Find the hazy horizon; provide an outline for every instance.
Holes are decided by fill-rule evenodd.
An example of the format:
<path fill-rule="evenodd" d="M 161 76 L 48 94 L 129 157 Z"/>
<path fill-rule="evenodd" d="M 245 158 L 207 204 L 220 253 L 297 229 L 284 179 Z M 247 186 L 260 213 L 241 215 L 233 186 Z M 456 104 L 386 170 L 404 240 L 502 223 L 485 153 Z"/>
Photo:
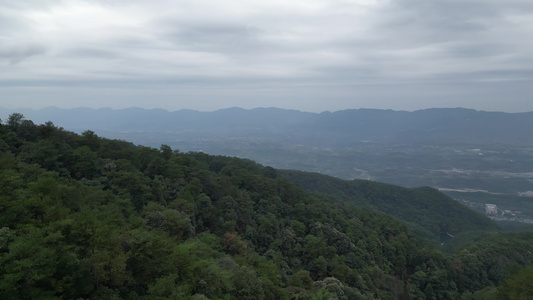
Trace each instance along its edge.
<path fill-rule="evenodd" d="M 434 109 L 459 109 L 474 110 L 480 112 L 515 113 L 528 113 L 533 112 L 533 110 L 520 112 L 511 112 L 491 110 L 486 110 L 463 107 L 431 107 L 419 109 L 407 110 L 401 109 L 379 108 L 364 107 L 356 108 L 348 108 L 335 110 L 310 111 L 297 109 L 277 107 L 265 107 L 267 106 L 247 108 L 235 106 L 219 108 L 211 110 L 201 110 L 188 108 L 174 109 L 175 110 L 158 107 L 147 108 L 136 106 L 118 108 L 106 107 L 97 107 L 81 106 L 64 108 L 55 106 L 49 106 L 40 108 L 22 107 L 11 108 L 0 105 L 0 109 L 14 112 L 27 110 L 36 111 L 40 111 L 48 109 L 71 110 L 80 109 L 103 110 L 111 110 L 115 111 L 127 109 L 159 110 L 162 110 L 171 113 L 181 111 L 187 111 L 206 112 L 206 113 L 219 111 L 233 109 L 251 110 L 264 109 L 276 109 L 317 114 L 329 112 L 333 113 L 335 112 L 349 110 L 387 110 L 399 112 L 413 112 Z"/>

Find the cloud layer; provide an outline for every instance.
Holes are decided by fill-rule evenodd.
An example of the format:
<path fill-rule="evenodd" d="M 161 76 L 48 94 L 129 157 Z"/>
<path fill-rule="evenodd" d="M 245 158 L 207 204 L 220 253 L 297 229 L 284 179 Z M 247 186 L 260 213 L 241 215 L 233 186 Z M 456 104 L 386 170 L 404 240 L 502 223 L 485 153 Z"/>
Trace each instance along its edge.
<path fill-rule="evenodd" d="M 231 106 L 251 107 L 274 106 L 313 111 L 363 107 L 406 109 L 459 106 L 488 110 L 533 111 L 533 38 L 533 5 L 532 1 L 458 0 L 427 1 L 423 0 L 383 0 L 249 1 L 76 1 L 35 1 L 5 1 L 0 6 L 0 105 L 11 107 L 23 106 L 40 107 L 108 106 L 115 107 L 137 106 L 173 109 L 188 108 L 208 110 Z"/>

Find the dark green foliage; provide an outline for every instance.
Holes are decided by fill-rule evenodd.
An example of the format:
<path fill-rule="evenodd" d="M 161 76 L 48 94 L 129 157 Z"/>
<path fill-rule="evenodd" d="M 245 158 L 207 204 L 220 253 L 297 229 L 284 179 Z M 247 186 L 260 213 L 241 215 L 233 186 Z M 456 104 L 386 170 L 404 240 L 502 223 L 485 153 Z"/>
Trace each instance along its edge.
<path fill-rule="evenodd" d="M 311 195 L 278 175 L 278 171 L 246 160 L 195 153 L 181 153 L 163 145 L 159 150 L 100 138 L 90 131 L 77 135 L 56 127 L 51 123 L 36 126 L 15 115 L 6 126 L 0 126 L 0 292 L 3 299 L 409 299 L 457 299 L 461 294 L 472 295 L 489 286 L 500 284 L 511 265 L 528 265 L 533 259 L 526 251 L 533 239 L 530 235 L 503 235 L 467 247 L 452 256 L 446 256 L 407 231 L 404 224 L 384 213 L 343 203 L 321 195 Z M 359 193 L 373 194 L 376 200 L 389 193 L 388 186 L 381 190 L 360 187 Z M 501 291 L 511 295 L 516 285 L 510 280 Z M 423 191 L 428 201 L 436 197 L 434 191 Z M 406 197 L 401 190 L 394 190 L 397 200 Z M 456 224 L 449 224 L 451 232 Z"/>
<path fill-rule="evenodd" d="M 482 215 L 467 208 L 456 201 L 429 187 L 413 188 L 405 188 L 388 184 L 363 180 L 354 180 L 348 181 L 328 176 L 312 173 L 289 170 L 284 170 L 279 173 L 308 190 L 330 195 L 348 203 L 369 207 L 386 213 L 406 222 L 411 231 L 416 234 L 439 243 L 447 241 L 453 235 L 472 230 L 497 230 L 496 225 L 489 219 Z"/>
<path fill-rule="evenodd" d="M 512 299 L 533 299 L 533 268 L 531 266 L 518 271 L 514 274 L 504 281 L 503 285 L 498 289 L 497 295 L 499 299 L 511 300 Z"/>
<path fill-rule="evenodd" d="M 468 246 L 457 252 L 454 263 L 460 280 L 458 286 L 466 290 L 476 291 L 488 285 L 498 285 L 505 276 L 509 274 L 511 267 L 516 265 L 523 266 L 530 264 L 533 260 L 533 254 L 530 249 L 533 249 L 533 233 L 528 233 L 511 234 L 495 233 L 490 234 L 478 243 Z M 474 276 L 475 280 L 470 279 Z"/>

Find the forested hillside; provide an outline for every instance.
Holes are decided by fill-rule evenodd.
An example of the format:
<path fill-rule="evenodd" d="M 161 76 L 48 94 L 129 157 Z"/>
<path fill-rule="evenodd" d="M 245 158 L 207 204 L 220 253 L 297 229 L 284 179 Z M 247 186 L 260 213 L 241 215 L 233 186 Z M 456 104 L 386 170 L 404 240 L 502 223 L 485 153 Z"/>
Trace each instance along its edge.
<path fill-rule="evenodd" d="M 196 153 L 182 153 L 165 145 L 157 149 L 134 145 L 125 141 L 104 139 L 89 130 L 80 135 L 58 128 L 51 121 L 38 126 L 19 114 L 12 114 L 0 127 L 0 294 L 3 299 L 456 299 L 497 295 L 502 298 L 531 293 L 518 285 L 531 276 L 531 269 L 521 269 L 533 261 L 531 234 L 497 234 L 447 256 L 408 231 L 401 221 L 370 208 L 362 208 L 303 190 L 280 176 L 276 170 L 247 160 Z"/>
<path fill-rule="evenodd" d="M 478 111 L 470 109 L 429 109 L 411 112 L 403 111 L 362 109 L 315 113 L 269 108 L 245 109 L 231 108 L 210 112 L 202 112 L 189 110 L 169 111 L 158 109 L 129 108 L 116 110 L 108 108 L 95 109 L 85 108 L 63 109 L 49 107 L 39 110 L 23 109 L 24 114 L 39 122 L 45 122 L 53 118 L 55 124 L 79 133 L 89 128 L 100 136 L 126 140 L 136 144 L 158 148 L 162 143 L 186 152 L 193 151 L 251 159 L 262 164 L 282 169 L 293 169 L 319 173 L 345 179 L 366 179 L 408 187 L 430 186 L 443 192 L 479 212 L 484 212 L 486 204 L 495 204 L 505 214 L 497 217 L 503 221 L 533 222 L 533 207 L 531 199 L 533 192 L 533 143 L 533 113 L 509 113 Z M 14 111 L 0 107 L 0 115 L 6 116 Z"/>
<path fill-rule="evenodd" d="M 419 235 L 439 243 L 446 241 L 452 236 L 469 231 L 486 230 L 497 230 L 496 224 L 484 215 L 474 211 L 432 188 L 427 187 L 415 188 L 408 188 L 382 183 L 364 180 L 344 180 L 325 175 L 314 173 L 291 170 L 281 170 L 280 174 L 308 190 L 334 196 L 338 199 L 348 203 L 369 207 L 386 213 L 406 222 L 411 229 Z"/>

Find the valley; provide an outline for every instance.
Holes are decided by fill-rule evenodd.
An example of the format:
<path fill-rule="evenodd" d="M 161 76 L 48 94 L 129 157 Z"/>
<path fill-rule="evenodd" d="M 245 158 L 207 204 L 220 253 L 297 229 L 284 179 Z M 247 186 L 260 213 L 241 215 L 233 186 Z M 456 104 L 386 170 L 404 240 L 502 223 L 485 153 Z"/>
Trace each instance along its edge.
<path fill-rule="evenodd" d="M 482 149 L 459 146 L 428 146 L 386 145 L 362 143 L 357 147 L 346 149 L 321 148 L 304 145 L 276 144 L 270 141 L 234 139 L 230 142 L 221 140 L 205 140 L 174 144 L 171 146 L 188 151 L 197 151 L 252 159 L 262 164 L 281 169 L 293 169 L 320 173 L 348 180 L 361 179 L 388 183 L 408 187 L 430 186 L 437 189 L 477 211 L 485 213 L 485 204 L 495 204 L 503 211 L 512 211 L 516 212 L 489 217 L 499 221 L 504 220 L 531 223 L 533 218 L 533 172 L 533 151 L 529 148 L 519 148 L 507 149 L 503 146 Z"/>
<path fill-rule="evenodd" d="M 272 108 L 245 109 L 231 108 L 212 112 L 148 110 L 137 108 L 118 110 L 81 108 L 69 110 L 49 108 L 41 110 L 26 110 L 20 111 L 37 122 L 45 122 L 53 118 L 55 124 L 78 133 L 91 128 L 100 136 L 130 141 L 135 144 L 156 147 L 165 144 L 184 152 L 190 151 L 245 158 L 279 169 L 292 169 L 319 173 L 345 179 L 364 179 L 410 187 L 428 186 L 438 189 L 471 208 L 485 214 L 485 204 L 496 204 L 501 211 L 520 211 L 514 215 L 492 216 L 492 218 L 526 222 L 533 218 L 533 131 L 533 113 L 499 113 L 460 109 L 431 109 L 412 112 L 364 109 L 322 113 L 318 114 Z M 2 108 L 3 115 L 13 112 Z"/>

